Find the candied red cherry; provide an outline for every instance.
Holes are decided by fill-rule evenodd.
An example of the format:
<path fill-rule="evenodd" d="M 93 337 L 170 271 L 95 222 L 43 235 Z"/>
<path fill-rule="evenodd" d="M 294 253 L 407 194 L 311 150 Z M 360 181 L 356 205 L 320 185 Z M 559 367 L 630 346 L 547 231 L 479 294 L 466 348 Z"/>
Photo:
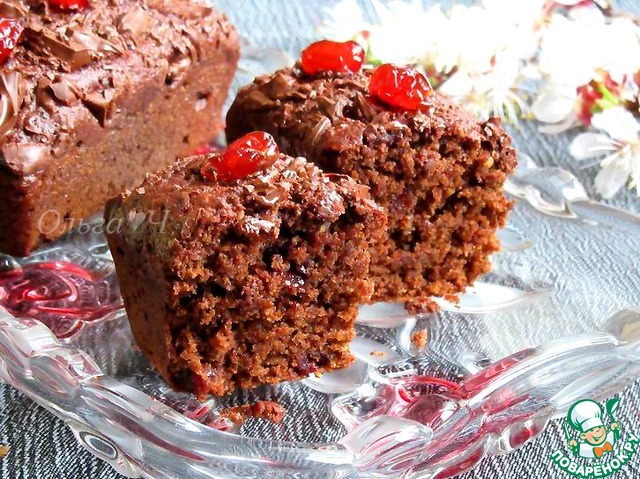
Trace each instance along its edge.
<path fill-rule="evenodd" d="M 52 7 L 56 9 L 68 11 L 71 10 L 81 10 L 89 7 L 89 0 L 48 0 L 48 4 Z"/>
<path fill-rule="evenodd" d="M 302 52 L 301 59 L 302 68 L 305 74 L 312 75 L 324 72 L 339 73 L 356 72 L 360 70 L 364 61 L 365 53 L 364 48 L 354 41 L 338 42 L 327 40 L 323 40 L 311 44 Z"/>
<path fill-rule="evenodd" d="M 244 178 L 269 167 L 276 161 L 279 155 L 279 149 L 274 139 L 270 134 L 263 132 L 252 132 L 240 138 L 229 145 L 224 153 L 211 155 L 202 168 L 202 176 L 207 179 L 217 179 L 223 181 L 230 181 Z"/>
<path fill-rule="evenodd" d="M 370 81 L 369 90 L 372 97 L 381 102 L 393 108 L 406 111 L 417 111 L 429 96 L 433 94 L 433 90 L 425 76 L 416 70 L 411 68 L 402 68 L 389 64 L 385 64 L 378 67 L 373 73 Z"/>
<path fill-rule="evenodd" d="M 0 64 L 3 64 L 9 57 L 17 45 L 20 37 L 23 31 L 22 25 L 17 21 L 12 19 L 0 18 Z"/>

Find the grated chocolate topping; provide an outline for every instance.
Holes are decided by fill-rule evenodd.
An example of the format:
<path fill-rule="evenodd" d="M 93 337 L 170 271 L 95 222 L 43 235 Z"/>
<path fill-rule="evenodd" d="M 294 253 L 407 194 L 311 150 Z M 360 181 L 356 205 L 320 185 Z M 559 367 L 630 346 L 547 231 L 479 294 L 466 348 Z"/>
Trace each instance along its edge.
<path fill-rule="evenodd" d="M 50 10 L 47 3 L 40 0 L 1 0 L 0 16 L 20 20 L 24 30 L 19 43 L 4 66 L 0 83 L 0 148 L 4 157 L 0 156 L 0 167 L 15 174 L 24 174 L 33 167 L 32 152 L 41 150 L 43 144 L 50 146 L 52 153 L 65 148 L 69 131 L 85 128 L 97 130 L 109 128 L 116 110 L 136 110 L 132 93 L 136 84 L 163 76 L 158 83 L 178 87 L 192 63 L 202 59 L 204 42 L 223 41 L 235 33 L 223 14 L 217 13 L 202 0 L 187 1 L 151 0 L 92 0 L 90 8 L 77 12 L 59 12 Z M 10 162 L 7 157 L 9 152 L 13 153 Z M 23 147 L 26 152 L 16 154 Z"/>

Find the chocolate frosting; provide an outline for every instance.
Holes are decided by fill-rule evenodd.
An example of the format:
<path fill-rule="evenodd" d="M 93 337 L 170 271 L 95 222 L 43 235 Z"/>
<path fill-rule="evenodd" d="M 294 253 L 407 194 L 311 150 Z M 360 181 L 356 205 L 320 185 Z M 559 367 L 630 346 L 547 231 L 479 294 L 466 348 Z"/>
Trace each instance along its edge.
<path fill-rule="evenodd" d="M 167 83 L 178 88 L 192 63 L 202 59 L 201 43 L 222 42 L 235 33 L 223 15 L 217 13 L 202 0 L 91 0 L 89 8 L 76 12 L 54 12 L 41 0 L 0 0 L 0 16 L 21 20 L 24 30 L 19 43 L 2 69 L 0 80 L 0 146 L 5 157 L 0 157 L 0 172 L 7 169 L 14 174 L 26 174 L 36 164 L 44 166 L 40 156 L 49 151 L 56 157 L 76 143 L 75 134 L 96 136 L 116 121 L 115 113 L 121 111 L 125 114 L 137 111 L 142 107 L 133 93 L 140 82 L 157 81 L 157 91 Z M 49 144 L 43 151 L 33 147 L 43 143 Z"/>

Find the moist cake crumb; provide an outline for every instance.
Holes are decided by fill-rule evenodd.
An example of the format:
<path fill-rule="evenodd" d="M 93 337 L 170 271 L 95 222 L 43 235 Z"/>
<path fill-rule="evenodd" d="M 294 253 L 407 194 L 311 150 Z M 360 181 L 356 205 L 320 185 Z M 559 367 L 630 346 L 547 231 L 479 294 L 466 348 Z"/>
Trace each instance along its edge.
<path fill-rule="evenodd" d="M 425 99 L 423 107 L 416 111 L 400 111 L 382 104 L 371 97 L 369 87 L 374 70 L 366 68 L 356 73 L 305 75 L 298 65 L 259 78 L 239 92 L 227 116 L 227 138 L 232 140 L 252 130 L 265 130 L 274 136 L 286 154 L 305 156 L 327 172 L 346 174 L 370 188 L 373 199 L 387 211 L 389 220 L 385 238 L 375 252 L 370 274 L 376 286 L 372 301 L 405 301 L 412 312 L 433 311 L 438 307 L 427 298 L 459 294 L 480 275 L 490 270 L 489 255 L 500 248 L 495 231 L 504 225 L 512 203 L 504 196 L 503 185 L 508 175 L 516 166 L 516 157 L 510 139 L 497 118 L 481 121 L 442 94 L 434 92 Z"/>
<path fill-rule="evenodd" d="M 327 175 L 304 159 L 279 155 L 270 168 L 245 178 L 228 181 L 205 180 L 202 171 L 209 164 L 206 156 L 187 158 L 159 174 L 149 176 L 140 187 L 110 202 L 105 213 L 106 221 L 124 224 L 120 230 L 107 232 L 133 334 L 139 348 L 175 389 L 192 392 L 203 399 L 207 394 L 220 395 L 265 384 L 295 380 L 348 366 L 353 361 L 348 346 L 353 338 L 358 305 L 369 300 L 374 289 L 369 277 L 371 249 L 376 247 L 386 226 L 386 214 L 370 198 L 368 189 L 345 175 Z"/>

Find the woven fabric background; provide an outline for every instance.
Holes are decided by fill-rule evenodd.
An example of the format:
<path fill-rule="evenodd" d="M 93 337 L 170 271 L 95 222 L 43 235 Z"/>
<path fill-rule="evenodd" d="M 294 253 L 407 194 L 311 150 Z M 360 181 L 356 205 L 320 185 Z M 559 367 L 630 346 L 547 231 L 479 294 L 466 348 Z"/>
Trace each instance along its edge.
<path fill-rule="evenodd" d="M 0 443 L 10 445 L 10 452 L 0 463 L 0 477 L 32 479 L 67 478 L 117 479 L 122 478 L 106 464 L 92 456 L 77 444 L 71 432 L 58 420 L 11 387 L 0 385 Z M 225 11 L 250 43 L 264 47 L 269 46 L 284 48 L 296 56 L 303 47 L 317 36 L 317 27 L 322 17 L 323 9 L 330 8 L 338 0 L 217 0 L 218 6 Z M 517 452 L 505 457 L 492 457 L 484 461 L 477 470 L 462 477 L 468 479 L 569 477 L 541 458 L 564 443 L 564 437 L 560 423 L 554 422 L 545 433 Z M 558 165 L 573 171 L 583 182 L 592 196 L 596 196 L 591 186 L 596 169 L 578 169 L 567 153 L 571 136 L 541 137 L 532 126 L 526 126 L 513 136 L 520 150 L 527 152 L 540 165 Z M 621 423 L 640 428 L 640 382 L 636 382 L 620 396 L 622 400 L 618 415 Z M 640 213 L 640 201 L 632 194 L 627 192 L 617 198 L 611 203 Z M 629 479 L 640 477 L 640 459 L 636 459 L 614 477 Z M 615 6 L 640 14 L 640 0 L 619 0 Z M 626 259 L 638 265 L 638 251 L 629 251 L 629 255 L 636 255 Z M 368 14 L 373 15 L 371 5 L 365 0 L 361 1 Z M 637 277 L 628 287 L 638 288 Z"/>

